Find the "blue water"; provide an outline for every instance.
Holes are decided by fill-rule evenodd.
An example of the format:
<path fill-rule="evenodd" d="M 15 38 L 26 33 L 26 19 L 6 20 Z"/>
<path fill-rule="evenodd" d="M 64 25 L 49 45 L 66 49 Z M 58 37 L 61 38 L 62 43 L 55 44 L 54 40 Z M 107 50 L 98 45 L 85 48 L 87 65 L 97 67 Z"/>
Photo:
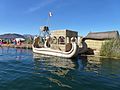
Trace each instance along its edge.
<path fill-rule="evenodd" d="M 1 49 L 0 47 L 0 90 L 49 90 L 98 90 L 120 90 L 120 59 L 115 59 L 117 60 L 105 58 L 91 57 L 78 57 L 75 59 L 66 59 L 54 57 L 46 56 L 40 56 L 36 54 L 33 54 L 31 50 L 9 48 L 5 48 Z"/>

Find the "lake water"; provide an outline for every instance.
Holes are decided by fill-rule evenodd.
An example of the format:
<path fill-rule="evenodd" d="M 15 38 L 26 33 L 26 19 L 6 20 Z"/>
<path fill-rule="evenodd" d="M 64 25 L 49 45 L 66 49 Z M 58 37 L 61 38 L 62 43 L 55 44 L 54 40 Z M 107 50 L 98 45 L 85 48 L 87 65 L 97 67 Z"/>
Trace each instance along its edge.
<path fill-rule="evenodd" d="M 40 56 L 36 54 L 33 54 L 31 50 L 9 48 L 5 48 L 1 49 L 0 47 L 0 90 L 49 90 L 98 90 L 120 90 L 120 59 L 118 60 L 109 59 L 94 57 L 79 57 L 75 59 L 66 59 L 54 57 L 44 56 Z"/>

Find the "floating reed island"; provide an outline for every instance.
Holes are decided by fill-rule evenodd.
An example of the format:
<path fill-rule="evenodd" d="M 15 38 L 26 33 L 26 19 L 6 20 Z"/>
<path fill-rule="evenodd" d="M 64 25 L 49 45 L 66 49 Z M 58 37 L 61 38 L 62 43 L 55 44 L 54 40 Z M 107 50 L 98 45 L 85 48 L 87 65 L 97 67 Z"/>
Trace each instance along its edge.
<path fill-rule="evenodd" d="M 4 44 L 0 46 L 1 47 L 6 47 L 15 48 L 28 49 L 32 49 L 32 44 L 23 44 L 19 45 L 9 44 Z"/>
<path fill-rule="evenodd" d="M 28 49 L 32 49 L 32 44 L 33 36 L 31 35 L 27 35 L 13 34 L 2 34 L 4 35 L 0 35 L 0 47 L 5 47 L 18 48 Z"/>

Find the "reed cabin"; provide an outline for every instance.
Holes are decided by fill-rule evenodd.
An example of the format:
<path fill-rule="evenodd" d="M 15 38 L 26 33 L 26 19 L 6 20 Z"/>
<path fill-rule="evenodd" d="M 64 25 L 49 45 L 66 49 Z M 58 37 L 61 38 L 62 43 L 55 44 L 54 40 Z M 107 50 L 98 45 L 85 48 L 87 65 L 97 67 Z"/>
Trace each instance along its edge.
<path fill-rule="evenodd" d="M 52 31 L 51 36 L 52 37 L 51 48 L 58 50 L 65 51 L 69 51 L 71 48 L 71 44 L 70 46 L 71 39 L 72 37 L 76 38 L 76 42 L 77 42 L 78 32 L 65 29 L 63 30 L 58 30 Z"/>
<path fill-rule="evenodd" d="M 88 33 L 88 35 L 82 39 L 86 42 L 86 43 L 88 47 L 89 48 L 93 50 L 94 52 L 98 52 L 99 55 L 99 52 L 103 43 L 112 39 L 115 39 L 119 37 L 119 35 L 118 31 L 109 31 L 107 32 L 92 32 Z"/>

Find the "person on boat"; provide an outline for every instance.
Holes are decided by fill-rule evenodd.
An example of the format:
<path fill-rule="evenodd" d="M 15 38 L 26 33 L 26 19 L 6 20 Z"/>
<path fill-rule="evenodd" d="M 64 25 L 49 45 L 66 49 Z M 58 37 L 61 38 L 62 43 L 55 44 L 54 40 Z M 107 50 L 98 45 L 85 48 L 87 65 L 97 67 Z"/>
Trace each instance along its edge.
<path fill-rule="evenodd" d="M 50 37 L 46 37 L 45 40 L 44 48 L 45 47 L 50 47 L 50 43 L 51 39 Z"/>
<path fill-rule="evenodd" d="M 40 38 L 37 36 L 34 37 L 34 42 L 33 46 L 37 48 L 39 48 L 39 46 Z"/>

